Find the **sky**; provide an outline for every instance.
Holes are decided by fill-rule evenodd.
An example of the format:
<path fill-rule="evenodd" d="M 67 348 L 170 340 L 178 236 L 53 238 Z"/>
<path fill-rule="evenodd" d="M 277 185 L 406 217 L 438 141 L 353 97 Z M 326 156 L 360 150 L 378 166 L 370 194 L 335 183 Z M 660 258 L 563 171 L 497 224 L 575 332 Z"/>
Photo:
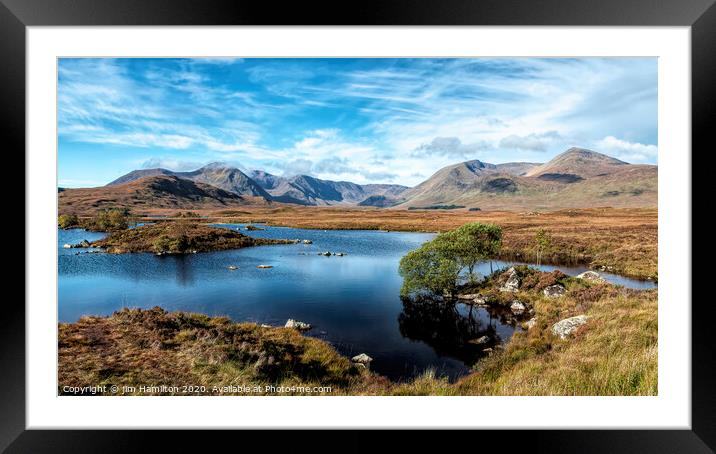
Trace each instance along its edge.
<path fill-rule="evenodd" d="M 632 163 L 657 164 L 657 58 L 601 58 L 315 59 L 248 59 L 234 58 L 158 59 L 134 58 L 121 59 L 63 58 L 58 63 L 58 164 L 60 187 L 98 187 L 134 169 L 162 167 L 173 170 L 192 170 L 211 162 L 222 162 L 246 170 L 259 169 L 281 176 L 305 174 L 324 179 L 371 183 L 393 183 L 414 186 L 444 166 L 473 159 L 494 164 L 508 162 L 545 162 L 572 146 L 592 149 Z"/>

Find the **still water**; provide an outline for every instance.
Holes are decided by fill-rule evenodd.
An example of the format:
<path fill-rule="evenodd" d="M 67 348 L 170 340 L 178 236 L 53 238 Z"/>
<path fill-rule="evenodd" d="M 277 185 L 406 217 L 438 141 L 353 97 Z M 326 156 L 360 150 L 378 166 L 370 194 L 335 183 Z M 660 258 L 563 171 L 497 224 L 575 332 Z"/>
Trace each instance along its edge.
<path fill-rule="evenodd" d="M 452 379 L 466 374 L 485 349 L 468 341 L 486 334 L 493 339 L 508 340 L 516 328 L 501 314 L 460 304 L 442 304 L 400 301 L 399 292 L 402 281 L 397 271 L 400 257 L 432 238 L 433 234 L 401 232 L 313 230 L 260 226 L 266 230 L 248 231 L 238 224 L 220 226 L 240 230 L 245 234 L 256 237 L 309 240 L 312 244 L 271 245 L 225 251 L 178 256 L 157 256 L 147 253 L 112 255 L 84 249 L 64 249 L 62 244 L 102 238 L 105 234 L 75 229 L 58 231 L 58 268 L 59 321 L 72 322 L 84 315 L 108 315 L 124 307 L 154 307 L 227 316 L 236 321 L 247 321 L 282 326 L 289 317 L 314 326 L 307 334 L 328 341 L 343 355 L 366 353 L 373 358 L 372 369 L 394 380 L 408 379 L 430 368 Z M 646 288 L 655 284 L 604 274 L 608 280 L 631 287 Z M 557 267 L 568 274 L 578 274 L 587 268 Z M 318 256 L 321 251 L 342 252 L 345 256 Z M 490 265 L 485 263 L 478 271 L 489 274 Z M 257 265 L 272 265 L 271 269 L 257 269 Z M 493 262 L 494 267 L 506 266 L 504 262 Z M 544 266 L 547 271 L 556 267 Z M 230 264 L 239 268 L 232 271 Z"/>

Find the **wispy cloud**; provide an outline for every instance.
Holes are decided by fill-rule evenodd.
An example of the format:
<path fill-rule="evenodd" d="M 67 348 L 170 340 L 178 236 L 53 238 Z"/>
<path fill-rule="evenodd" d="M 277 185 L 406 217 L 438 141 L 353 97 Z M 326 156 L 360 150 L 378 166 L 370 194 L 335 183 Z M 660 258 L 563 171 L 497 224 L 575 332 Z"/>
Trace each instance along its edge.
<path fill-rule="evenodd" d="M 436 59 L 249 59 L 213 57 L 198 59 L 61 59 L 59 67 L 58 120 L 61 159 L 88 144 L 96 148 L 98 164 L 111 155 L 115 163 L 126 153 L 125 168 L 153 157 L 163 157 L 168 162 L 203 162 L 211 160 L 229 160 L 279 173 L 302 171 L 321 177 L 373 182 L 384 179 L 410 185 L 418 183 L 423 176 L 457 160 L 480 159 L 488 162 L 545 161 L 570 146 L 586 146 L 636 162 L 657 162 L 657 67 L 655 59 L 595 58 L 571 59 L 544 58 Z"/>

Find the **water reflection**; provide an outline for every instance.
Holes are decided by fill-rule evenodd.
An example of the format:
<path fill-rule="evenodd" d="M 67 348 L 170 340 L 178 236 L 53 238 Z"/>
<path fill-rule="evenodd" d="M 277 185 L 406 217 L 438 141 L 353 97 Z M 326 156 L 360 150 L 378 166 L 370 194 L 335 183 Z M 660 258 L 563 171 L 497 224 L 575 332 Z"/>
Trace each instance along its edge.
<path fill-rule="evenodd" d="M 486 354 L 485 350 L 493 347 L 511 336 L 514 328 L 510 326 L 499 326 L 498 318 L 486 309 L 453 301 L 436 299 L 424 296 L 402 297 L 403 309 L 398 318 L 400 334 L 410 340 L 424 342 L 434 349 L 438 355 L 451 357 L 472 365 Z"/>

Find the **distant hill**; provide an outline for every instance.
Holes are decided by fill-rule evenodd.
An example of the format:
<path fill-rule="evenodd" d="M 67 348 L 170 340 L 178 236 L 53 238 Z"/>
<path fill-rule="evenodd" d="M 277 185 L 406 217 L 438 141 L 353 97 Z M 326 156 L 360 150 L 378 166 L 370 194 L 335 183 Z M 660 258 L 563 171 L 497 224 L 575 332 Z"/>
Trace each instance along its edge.
<path fill-rule="evenodd" d="M 357 204 L 358 206 L 386 208 L 397 204 L 399 201 L 395 199 L 388 197 L 384 195 L 372 195 Z"/>
<path fill-rule="evenodd" d="M 185 172 L 177 172 L 159 168 L 138 170 L 133 171 L 109 183 L 107 186 L 112 186 L 124 184 L 144 177 L 160 175 L 171 176 L 211 185 L 238 195 L 244 195 L 262 197 L 267 200 L 271 199 L 270 195 L 257 183 L 237 168 L 227 166 L 217 163 L 212 163 L 193 171 Z"/>
<path fill-rule="evenodd" d="M 274 201 L 288 203 L 316 206 L 339 205 L 356 205 L 372 196 L 385 196 L 391 198 L 395 198 L 408 188 L 404 186 L 392 184 L 372 184 L 362 185 L 350 182 L 325 180 L 305 175 L 299 175 L 286 178 L 273 175 L 260 170 L 250 172 L 251 177 L 269 193 Z"/>
<path fill-rule="evenodd" d="M 209 209 L 224 204 L 264 204 L 273 202 L 311 206 L 361 206 L 401 208 L 440 206 L 460 206 L 507 210 L 575 208 L 601 206 L 626 207 L 652 207 L 657 205 L 658 168 L 654 165 L 634 165 L 597 152 L 581 148 L 571 148 L 546 163 L 517 162 L 493 164 L 474 159 L 441 168 L 429 178 L 413 188 L 394 184 L 357 184 L 352 182 L 325 180 L 306 175 L 298 175 L 289 177 L 273 175 L 263 170 L 256 170 L 246 173 L 237 168 L 215 163 L 187 172 L 177 172 L 161 168 L 135 170 L 113 181 L 103 188 L 58 190 L 61 199 L 92 206 L 115 203 L 145 206 L 198 206 L 205 203 Z M 143 180 L 140 186 L 130 185 Z M 194 182 L 193 186 L 181 182 Z M 127 191 L 137 194 L 130 197 Z"/>
<path fill-rule="evenodd" d="M 129 208 L 136 212 L 154 209 L 191 209 L 222 208 L 252 205 L 264 205 L 268 202 L 261 197 L 249 196 L 241 196 L 208 184 L 193 181 L 170 175 L 159 174 L 132 180 L 122 184 L 114 184 L 102 187 L 73 189 L 67 188 L 58 194 L 59 211 L 63 213 L 83 213 L 95 211 L 103 208 L 118 207 Z"/>
<path fill-rule="evenodd" d="M 578 148 L 571 148 L 545 164 L 517 163 L 494 165 L 476 161 L 467 161 L 442 168 L 427 180 L 400 195 L 405 200 L 397 208 L 407 208 L 411 206 L 454 205 L 476 206 L 485 209 L 549 209 L 603 206 L 624 207 L 651 207 L 657 205 L 658 168 L 653 165 L 633 165 L 594 151 Z"/>

